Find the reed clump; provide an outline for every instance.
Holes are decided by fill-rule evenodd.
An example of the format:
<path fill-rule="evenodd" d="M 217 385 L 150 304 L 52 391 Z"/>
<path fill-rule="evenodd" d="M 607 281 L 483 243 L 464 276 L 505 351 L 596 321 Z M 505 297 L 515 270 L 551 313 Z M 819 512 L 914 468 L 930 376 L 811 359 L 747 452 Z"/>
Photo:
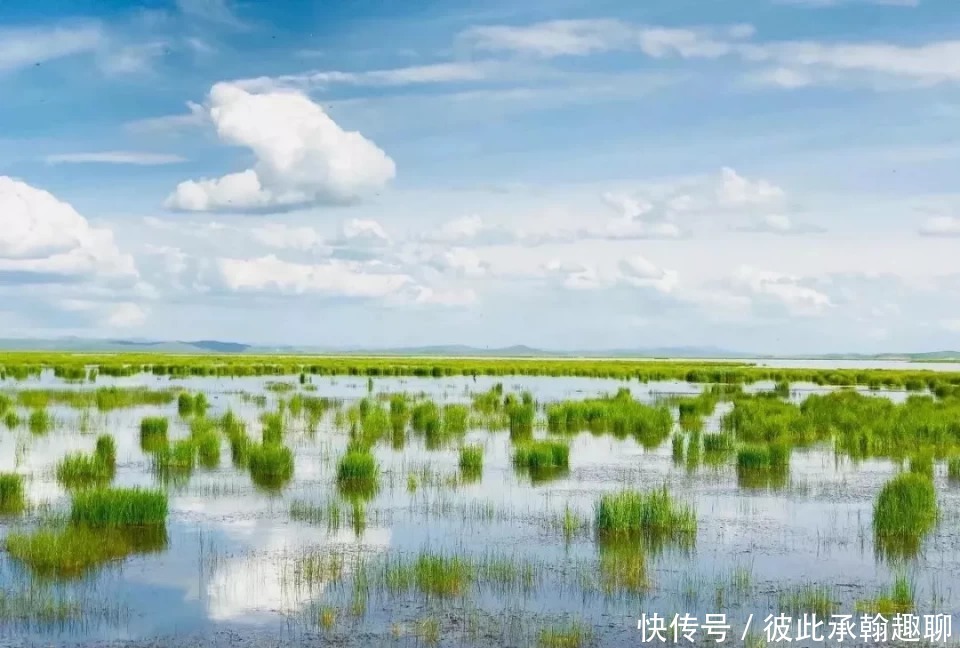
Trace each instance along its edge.
<path fill-rule="evenodd" d="M 646 492 L 627 490 L 601 496 L 595 511 L 595 528 L 598 535 L 604 539 L 635 538 L 650 541 L 652 547 L 668 541 L 675 541 L 681 544 L 691 543 L 696 538 L 697 520 L 694 510 L 689 506 L 678 502 L 665 487 Z"/>
<path fill-rule="evenodd" d="M 580 648 L 590 642 L 591 636 L 589 628 L 585 625 L 579 622 L 574 621 L 566 624 L 545 628 L 540 631 L 538 638 L 538 644 L 539 648 Z"/>
<path fill-rule="evenodd" d="M 168 508 L 168 497 L 163 491 L 138 488 L 95 488 L 74 493 L 70 517 L 72 524 L 93 527 L 120 527 L 161 525 L 165 524 Z"/>
<path fill-rule="evenodd" d="M 529 474 L 534 481 L 544 480 L 564 475 L 569 471 L 569 446 L 563 442 L 549 439 L 523 442 L 516 447 L 513 458 L 514 465 L 517 470 Z"/>
<path fill-rule="evenodd" d="M 344 496 L 367 498 L 371 497 L 379 490 L 379 464 L 370 450 L 366 448 L 354 447 L 348 449 L 337 465 L 337 487 Z"/>
<path fill-rule="evenodd" d="M 246 449 L 247 463 L 253 483 L 260 488 L 271 492 L 280 490 L 292 480 L 294 472 L 294 458 L 293 453 L 288 447 L 274 443 L 266 443 L 256 444 L 250 443 Z"/>
<path fill-rule="evenodd" d="M 915 607 L 915 588 L 912 582 L 904 575 L 900 575 L 895 578 L 894 582 L 888 591 L 881 591 L 873 598 L 856 601 L 856 609 L 857 613 L 878 614 L 886 616 L 892 616 L 898 614 L 906 614 L 912 612 Z"/>
<path fill-rule="evenodd" d="M 918 550 L 923 538 L 936 525 L 939 513 L 935 487 L 931 479 L 925 475 L 909 472 L 898 475 L 886 483 L 876 498 L 873 511 L 873 526 L 876 548 L 880 553 L 894 557 L 914 555 Z"/>
<path fill-rule="evenodd" d="M 162 526 L 123 528 L 92 528 L 85 526 L 70 525 L 59 529 L 40 529 L 31 533 L 12 532 L 6 539 L 6 548 L 12 558 L 28 566 L 35 575 L 41 578 L 66 579 L 81 577 L 106 564 L 122 560 L 134 554 L 152 553 L 164 550 L 167 543 L 166 528 Z"/>
<path fill-rule="evenodd" d="M 140 447 L 145 453 L 150 454 L 157 452 L 162 448 L 168 445 L 168 435 L 169 423 L 167 417 L 161 417 L 155 416 L 142 419 L 140 427 Z"/>
<path fill-rule="evenodd" d="M 47 433 L 53 426 L 53 419 L 47 411 L 43 408 L 37 408 L 32 411 L 28 418 L 28 428 L 33 435 L 41 435 Z"/>
<path fill-rule="evenodd" d="M 947 473 L 948 481 L 955 484 L 960 483 L 960 457 L 953 457 L 947 460 Z"/>
<path fill-rule="evenodd" d="M 588 431 L 594 434 L 610 434 L 618 438 L 624 438 L 631 436 L 646 448 L 655 448 L 668 438 L 673 427 L 673 418 L 668 407 L 664 405 L 651 406 L 635 400 L 629 391 L 624 389 L 612 397 L 588 399 L 581 401 L 565 401 L 548 405 L 546 410 L 548 430 L 553 433 L 562 434 L 571 434 L 583 431 Z"/>
<path fill-rule="evenodd" d="M 483 446 L 477 445 L 462 446 L 459 453 L 459 467 L 462 474 L 471 479 L 477 479 L 482 475 L 484 459 L 484 450 Z"/>
<path fill-rule="evenodd" d="M 21 513 L 26 507 L 26 499 L 23 476 L 15 473 L 0 473 L 0 515 L 13 515 Z"/>

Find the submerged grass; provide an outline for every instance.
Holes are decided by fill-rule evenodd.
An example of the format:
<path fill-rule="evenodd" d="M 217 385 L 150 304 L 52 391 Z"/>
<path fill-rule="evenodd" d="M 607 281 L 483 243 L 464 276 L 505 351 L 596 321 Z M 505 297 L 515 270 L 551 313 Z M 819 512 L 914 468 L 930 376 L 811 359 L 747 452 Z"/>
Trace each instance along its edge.
<path fill-rule="evenodd" d="M 9 534 L 6 540 L 6 548 L 12 558 L 25 564 L 39 577 L 59 579 L 79 577 L 110 562 L 117 561 L 136 553 L 145 553 L 159 551 L 166 547 L 167 539 L 165 526 L 122 528 L 93 528 L 85 526 L 72 525 L 59 529 L 41 529 L 29 534 L 16 532 Z"/>
<path fill-rule="evenodd" d="M 538 643 L 539 648 L 581 648 L 590 641 L 591 635 L 589 628 L 580 622 L 574 621 L 566 624 L 544 628 L 539 632 Z"/>
<path fill-rule="evenodd" d="M 856 611 L 860 613 L 889 615 L 912 613 L 915 607 L 915 588 L 912 582 L 904 575 L 900 575 L 895 578 L 894 582 L 888 591 L 879 592 L 875 597 L 870 599 L 858 600 L 856 604 Z"/>
<path fill-rule="evenodd" d="M 834 592 L 828 586 L 816 585 L 803 585 L 782 593 L 779 598 L 779 609 L 797 616 L 805 613 L 814 614 L 821 619 L 827 619 L 839 609 Z"/>

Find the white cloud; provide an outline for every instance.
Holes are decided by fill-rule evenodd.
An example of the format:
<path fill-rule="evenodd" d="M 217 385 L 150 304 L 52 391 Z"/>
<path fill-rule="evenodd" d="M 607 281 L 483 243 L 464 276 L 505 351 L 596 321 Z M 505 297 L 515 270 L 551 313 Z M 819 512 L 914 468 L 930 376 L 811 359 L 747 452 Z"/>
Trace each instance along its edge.
<path fill-rule="evenodd" d="M 314 102 L 302 94 L 291 92 L 250 93 L 232 84 L 221 83 L 214 86 L 210 93 L 209 115 L 221 140 L 228 144 L 249 147 L 258 160 L 254 168 L 215 179 L 190 180 L 180 183 L 165 204 L 170 208 L 189 211 L 273 211 L 315 204 L 350 203 L 382 187 L 395 176 L 395 164 L 381 149 L 358 133 L 344 131 Z"/>
<path fill-rule="evenodd" d="M 428 305 L 450 307 L 466 307 L 474 305 L 479 299 L 474 289 L 443 289 L 424 286 L 414 286 L 402 294 L 401 301 L 418 305 Z"/>
<path fill-rule="evenodd" d="M 220 279 L 226 288 L 235 292 L 273 292 L 290 295 L 316 294 L 329 297 L 382 298 L 390 295 L 412 283 L 412 278 L 404 274 L 368 272 L 362 264 L 333 260 L 319 264 L 303 264 L 284 261 L 273 255 L 250 259 L 219 258 L 216 263 Z"/>
<path fill-rule="evenodd" d="M 462 33 L 460 38 L 479 50 L 490 51 L 510 51 L 537 55 L 545 58 L 566 55 L 583 55 L 629 47 L 634 32 L 629 26 L 619 20 L 607 19 L 592 20 L 557 20 L 539 23 L 524 27 L 498 25 L 473 27 Z"/>
<path fill-rule="evenodd" d="M 236 14 L 231 3 L 226 0 L 176 0 L 177 7 L 182 14 L 197 19 L 236 29 L 246 29 L 247 25 Z"/>
<path fill-rule="evenodd" d="M 755 233 L 765 233 L 781 235 L 792 235 L 816 233 L 822 233 L 824 229 L 815 225 L 804 223 L 795 223 L 787 214 L 766 214 L 753 219 L 747 223 L 733 228 L 735 231 Z"/>
<path fill-rule="evenodd" d="M 259 242 L 270 247 L 281 249 L 288 249 L 304 251 L 324 249 L 325 245 L 325 239 L 316 229 L 306 226 L 292 226 L 280 223 L 270 223 L 249 229 L 252 237 Z"/>
<path fill-rule="evenodd" d="M 671 270 L 667 270 L 660 268 L 647 259 L 639 255 L 635 255 L 620 262 L 619 267 L 622 282 L 635 287 L 652 288 L 664 293 L 671 293 L 678 283 L 678 272 Z"/>
<path fill-rule="evenodd" d="M 739 174 L 733 169 L 726 167 L 721 170 L 721 178 L 717 192 L 717 199 L 720 205 L 726 207 L 740 207 L 767 206 L 778 203 L 784 198 L 784 191 L 779 187 L 763 179 L 751 180 Z"/>
<path fill-rule="evenodd" d="M 657 58 L 674 55 L 686 58 L 715 58 L 730 53 L 732 46 L 728 41 L 748 37 L 753 34 L 753 28 L 747 25 L 737 25 L 724 29 L 683 29 L 636 25 L 614 19 L 588 19 L 584 20 L 553 20 L 525 26 L 494 25 L 473 27 L 461 33 L 460 39 L 481 51 L 508 51 L 548 58 L 563 56 L 579 56 L 619 50 L 639 49 L 649 56 Z"/>
<path fill-rule="evenodd" d="M 398 86 L 436 84 L 458 82 L 479 81 L 490 78 L 504 71 L 501 65 L 491 62 L 445 62 L 414 66 L 357 72 L 329 71 L 314 71 L 300 74 L 243 79 L 233 82 L 238 86 L 250 91 L 263 92 L 292 88 L 306 90 L 329 87 L 337 84 L 360 86 Z"/>
<path fill-rule="evenodd" d="M 107 151 L 105 152 L 94 152 L 59 154 L 48 155 L 44 159 L 49 164 L 72 163 L 94 163 L 140 165 L 159 165 L 174 164 L 186 161 L 186 159 L 179 155 L 124 151 Z"/>
<path fill-rule="evenodd" d="M 818 316 L 833 305 L 830 299 L 826 294 L 804 285 L 799 277 L 759 269 L 746 265 L 741 265 L 729 281 L 729 285 L 736 291 L 753 298 L 775 302 L 786 308 L 791 314 L 801 316 Z"/>
<path fill-rule="evenodd" d="M 137 272 L 132 257 L 121 253 L 115 244 L 111 230 L 95 228 L 68 204 L 60 201 L 49 193 L 7 176 L 0 176 L 0 212 L 3 216 L 3 226 L 0 230 L 0 274 L 15 273 L 34 276 L 34 280 L 59 278 L 94 277 L 100 278 L 137 277 Z"/>
<path fill-rule="evenodd" d="M 187 101 L 188 113 L 169 115 L 136 120 L 125 123 L 124 128 L 131 132 L 138 133 L 169 133 L 177 130 L 202 126 L 209 122 L 207 113 L 202 105 Z"/>
<path fill-rule="evenodd" d="M 553 259 L 542 265 L 537 275 L 557 282 L 564 288 L 571 290 L 588 291 L 603 290 L 621 286 L 635 288 L 651 289 L 664 294 L 673 292 L 678 283 L 678 275 L 676 271 L 662 269 L 641 255 L 633 255 L 617 262 L 612 266 L 608 263 L 590 263 L 563 261 L 558 259 Z"/>
<path fill-rule="evenodd" d="M 134 303 L 122 303 L 112 306 L 105 320 L 105 325 L 111 328 L 133 328 L 141 326 L 147 321 L 147 312 L 140 306 Z"/>
<path fill-rule="evenodd" d="M 382 226 L 376 220 L 352 219 L 343 224 L 342 229 L 342 235 L 345 240 L 365 242 L 377 244 L 384 244 L 389 242 L 390 238 Z"/>
<path fill-rule="evenodd" d="M 106 38 L 100 25 L 78 25 L 47 28 L 24 28 L 0 29 L 0 72 L 14 70 L 28 66 L 78 54 L 94 52 L 104 44 Z"/>
<path fill-rule="evenodd" d="M 421 238 L 426 242 L 465 245 L 498 245 L 514 243 L 519 237 L 513 229 L 486 223 L 479 215 L 471 215 L 458 218 L 444 223 L 435 230 L 424 233 Z"/>
<path fill-rule="evenodd" d="M 799 74 L 827 71 L 864 74 L 868 73 L 888 75 L 927 84 L 960 81 L 960 41 L 939 41 L 913 46 L 909 46 L 878 42 L 869 43 L 828 43 L 813 41 L 796 41 L 792 42 L 778 42 L 756 45 L 745 45 L 738 50 L 746 60 L 759 62 L 776 61 Z M 816 81 L 817 74 L 809 78 Z"/>
<path fill-rule="evenodd" d="M 924 236 L 935 237 L 960 237 L 960 218 L 949 216 L 937 216 L 929 219 L 922 224 L 919 229 L 919 233 Z"/>
<path fill-rule="evenodd" d="M 472 250 L 460 247 L 455 247 L 443 251 L 430 258 L 428 262 L 431 266 L 441 271 L 472 278 L 486 277 L 490 270 L 489 264 L 485 262 Z"/>

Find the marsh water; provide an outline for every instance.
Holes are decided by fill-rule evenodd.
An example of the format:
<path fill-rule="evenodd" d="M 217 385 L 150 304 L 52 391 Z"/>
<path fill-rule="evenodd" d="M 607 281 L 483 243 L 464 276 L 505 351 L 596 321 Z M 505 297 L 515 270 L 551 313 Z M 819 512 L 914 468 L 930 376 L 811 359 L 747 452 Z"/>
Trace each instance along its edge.
<path fill-rule="evenodd" d="M 170 494 L 166 544 L 161 550 L 132 556 L 75 580 L 40 580 L 5 553 L 0 553 L 0 586 L 7 601 L 19 596 L 70 603 L 68 614 L 0 614 L 0 642 L 6 645 L 131 643 L 146 645 L 193 645 L 197 641 L 235 645 L 454 645 L 521 646 L 542 643 L 544 629 L 577 623 L 590 630 L 585 646 L 639 645 L 637 621 L 641 614 L 727 614 L 737 644 L 750 614 L 760 619 L 780 610 L 788 592 L 818 586 L 829 588 L 839 612 L 854 614 L 856 602 L 889 588 L 896 575 L 906 572 L 914 585 L 918 613 L 955 612 L 960 604 L 960 489 L 948 483 L 942 464 L 934 475 L 942 517 L 916 557 L 896 566 L 877 556 L 871 532 L 873 498 L 900 466 L 884 459 L 853 462 L 819 446 L 793 451 L 788 482 L 775 490 L 741 488 L 731 462 L 711 465 L 674 461 L 669 438 L 652 448 L 633 439 L 583 433 L 570 438 L 569 473 L 537 483 L 514 470 L 509 432 L 471 427 L 463 442 L 484 446 L 483 476 L 470 482 L 458 479 L 458 445 L 434 449 L 412 434 L 401 444 L 377 444 L 373 450 L 381 465 L 380 490 L 360 508 L 343 505 L 343 520 L 332 519 L 337 463 L 349 441 L 335 414 L 364 397 L 396 393 L 423 394 L 441 403 L 470 403 L 471 395 L 503 382 L 504 392 L 530 391 L 539 404 L 613 393 L 626 386 L 639 401 L 651 402 L 671 394 L 698 394 L 704 387 L 681 382 L 647 383 L 581 378 L 387 378 L 313 377 L 303 386 L 295 378 L 173 379 L 145 375 L 78 384 L 61 382 L 47 372 L 37 380 L 2 383 L 7 394 L 26 389 L 94 389 L 102 386 L 176 388 L 205 393 L 213 417 L 231 410 L 257 435 L 260 415 L 297 392 L 339 401 L 314 428 L 291 420 L 283 440 L 295 456 L 293 478 L 281 489 L 266 491 L 254 484 L 246 471 L 233 467 L 226 446 L 218 468 L 198 468 L 187 481 L 165 486 Z M 50 405 L 54 427 L 39 436 L 25 427 L 0 430 L 0 471 L 24 474 L 31 510 L 21 518 L 0 518 L 0 537 L 69 508 L 70 496 L 56 481 L 56 464 L 70 451 L 92 451 L 97 435 L 111 434 L 117 442 L 116 486 L 156 486 L 158 482 L 140 442 L 140 421 L 147 416 L 168 416 L 171 440 L 189 435 L 189 425 L 174 403 L 105 411 Z M 694 546 L 668 547 L 648 557 L 648 585 L 641 593 L 603 587 L 598 542 L 588 524 L 564 524 L 563 519 L 592 520 L 599 496 L 625 488 L 651 489 L 663 486 L 696 509 L 698 529 Z M 427 552 L 509 563 L 528 574 L 521 584 L 482 583 L 454 597 L 432 597 L 370 585 L 359 600 L 350 565 L 375 565 Z M 303 560 L 308 555 L 348 556 L 337 582 L 303 577 Z M 793 384 L 791 399 L 800 400 L 823 387 Z M 716 428 L 726 403 L 706 420 L 706 431 Z M 875 397 L 903 400 L 903 392 L 880 392 Z M 328 511 L 327 515 L 294 514 L 298 511 Z"/>

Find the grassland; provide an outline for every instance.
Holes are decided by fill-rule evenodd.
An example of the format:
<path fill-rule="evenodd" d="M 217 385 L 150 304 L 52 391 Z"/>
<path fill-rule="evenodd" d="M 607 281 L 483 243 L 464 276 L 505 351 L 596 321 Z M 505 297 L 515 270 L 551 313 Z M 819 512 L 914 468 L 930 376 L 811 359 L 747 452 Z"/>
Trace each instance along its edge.
<path fill-rule="evenodd" d="M 9 377 L 28 378 L 45 368 L 59 372 L 79 375 L 90 367 L 96 367 L 99 374 L 109 376 L 127 376 L 145 373 L 177 377 L 232 376 L 280 376 L 289 375 L 320 376 L 348 375 L 374 377 L 383 376 L 416 376 L 440 378 L 446 376 L 501 376 L 520 375 L 601 377 L 646 381 L 677 380 L 698 383 L 748 383 L 763 380 L 792 383 L 805 382 L 823 385 L 860 385 L 874 387 L 919 389 L 960 385 L 960 373 L 935 372 L 924 369 L 895 370 L 770 368 L 735 362 L 570 359 L 506 359 L 241 355 L 103 354 L 80 354 L 20 351 L 0 353 L 0 369 Z"/>

